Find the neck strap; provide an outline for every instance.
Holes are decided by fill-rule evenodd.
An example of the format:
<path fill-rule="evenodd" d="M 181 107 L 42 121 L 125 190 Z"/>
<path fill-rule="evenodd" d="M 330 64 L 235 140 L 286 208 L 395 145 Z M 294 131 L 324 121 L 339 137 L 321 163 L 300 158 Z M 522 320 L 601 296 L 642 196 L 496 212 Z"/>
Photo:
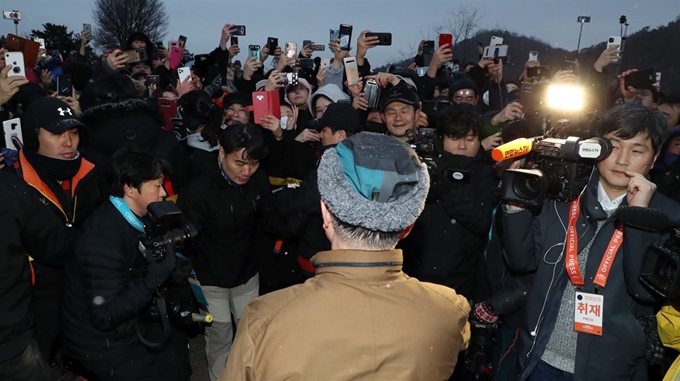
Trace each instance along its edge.
<path fill-rule="evenodd" d="M 222 164 L 221 159 L 218 155 L 218 164 L 220 171 L 222 175 L 228 183 L 230 185 L 239 188 L 241 188 L 241 186 L 233 181 L 227 174 L 224 170 Z"/>
<path fill-rule="evenodd" d="M 111 195 L 109 198 L 111 202 L 121 214 L 127 221 L 130 225 L 143 234 L 145 232 L 143 223 L 132 211 L 122 198 L 113 196 Z"/>

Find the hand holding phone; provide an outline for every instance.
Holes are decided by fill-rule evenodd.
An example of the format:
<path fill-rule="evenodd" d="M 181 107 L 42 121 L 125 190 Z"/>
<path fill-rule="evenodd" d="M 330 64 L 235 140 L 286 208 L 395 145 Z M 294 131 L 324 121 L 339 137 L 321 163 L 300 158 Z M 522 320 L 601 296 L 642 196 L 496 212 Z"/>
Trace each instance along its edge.
<path fill-rule="evenodd" d="M 339 30 L 340 45 L 340 49 L 347 51 L 351 50 L 351 42 L 352 32 L 353 26 L 346 24 L 341 24 Z"/>
<path fill-rule="evenodd" d="M 439 47 L 441 47 L 445 45 L 449 45 L 447 47 L 452 49 L 453 47 L 453 34 L 443 33 L 439 35 Z"/>
<path fill-rule="evenodd" d="M 7 77 L 13 77 L 15 76 L 24 77 L 26 76 L 25 72 L 25 68 L 24 57 L 22 52 L 5 52 L 5 61 L 6 65 L 12 65 L 11 70 L 7 73 Z"/>
<path fill-rule="evenodd" d="M 73 95 L 72 89 L 73 91 L 72 79 L 70 75 L 61 74 L 63 75 L 57 75 L 56 79 L 57 91 L 57 96 L 70 97 Z"/>

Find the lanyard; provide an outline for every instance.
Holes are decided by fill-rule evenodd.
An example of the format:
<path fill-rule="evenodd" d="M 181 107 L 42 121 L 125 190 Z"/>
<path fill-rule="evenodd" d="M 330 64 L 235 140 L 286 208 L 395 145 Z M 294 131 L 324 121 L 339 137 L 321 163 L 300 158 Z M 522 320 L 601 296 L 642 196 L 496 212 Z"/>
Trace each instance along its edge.
<path fill-rule="evenodd" d="M 565 263 L 567 273 L 573 285 L 582 286 L 585 284 L 578 265 L 578 239 L 576 225 L 578 217 L 580 213 L 580 197 L 571 202 L 570 209 L 566 248 L 567 257 Z M 611 238 L 597 272 L 594 282 L 597 286 L 605 287 L 615 257 L 623 241 L 623 226 L 620 222 L 616 228 L 614 233 Z"/>
<path fill-rule="evenodd" d="M 140 219 L 135 215 L 127 205 L 122 198 L 113 196 L 111 195 L 109 198 L 111 202 L 132 227 L 144 234 L 144 225 Z"/>

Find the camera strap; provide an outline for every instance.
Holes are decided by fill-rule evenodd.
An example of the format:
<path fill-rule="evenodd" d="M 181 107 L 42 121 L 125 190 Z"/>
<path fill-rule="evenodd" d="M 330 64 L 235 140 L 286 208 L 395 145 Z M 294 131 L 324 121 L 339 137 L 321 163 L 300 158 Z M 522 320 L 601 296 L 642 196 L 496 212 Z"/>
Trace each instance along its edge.
<path fill-rule="evenodd" d="M 122 198 L 113 196 L 111 195 L 109 198 L 111 202 L 126 220 L 129 224 L 142 233 L 144 233 L 144 225 L 142 221 L 134 214 Z"/>
<path fill-rule="evenodd" d="M 571 202 L 567 234 L 566 251 L 567 257 L 565 263 L 567 273 L 573 285 L 582 286 L 585 284 L 578 265 L 578 240 L 576 224 L 580 213 L 580 197 Z M 614 233 L 611 238 L 603 257 L 593 283 L 601 287 L 605 287 L 611 268 L 612 264 L 623 241 L 623 224 L 619 223 L 616 228 Z"/>

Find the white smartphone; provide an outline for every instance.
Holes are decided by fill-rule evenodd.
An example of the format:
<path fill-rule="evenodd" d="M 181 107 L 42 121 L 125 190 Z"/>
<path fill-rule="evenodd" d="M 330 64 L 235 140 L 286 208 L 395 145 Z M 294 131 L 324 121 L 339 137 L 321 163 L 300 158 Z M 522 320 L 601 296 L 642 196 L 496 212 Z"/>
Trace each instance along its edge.
<path fill-rule="evenodd" d="M 46 49 L 45 40 L 42 38 L 35 38 L 34 41 L 39 43 L 41 49 Z"/>
<path fill-rule="evenodd" d="M 536 51 L 530 51 L 529 56 L 528 62 L 529 61 L 538 61 L 538 52 Z"/>
<path fill-rule="evenodd" d="M 491 39 L 489 46 L 494 47 L 494 46 L 503 45 L 503 39 L 502 37 L 492 36 Z"/>
<path fill-rule="evenodd" d="M 83 26 L 83 32 L 88 32 L 90 35 L 91 37 L 92 33 L 92 29 L 91 24 L 87 23 L 84 23 Z"/>
<path fill-rule="evenodd" d="M 189 78 L 189 81 L 191 81 L 191 71 L 189 67 L 181 67 L 177 69 L 177 70 L 180 83 L 184 83 L 185 79 Z"/>
<path fill-rule="evenodd" d="M 499 58 L 506 57 L 508 52 L 508 45 L 501 45 L 499 46 L 489 46 L 485 47 L 483 55 L 483 58 Z"/>
<path fill-rule="evenodd" d="M 284 52 L 285 52 L 285 56 L 290 59 L 295 58 L 297 54 L 297 44 L 293 42 L 286 42 Z"/>
<path fill-rule="evenodd" d="M 617 54 L 620 53 L 622 40 L 620 36 L 610 36 L 607 41 L 607 49 L 611 48 L 614 45 L 618 45 Z M 618 58 L 614 59 L 610 61 L 614 62 L 618 61 Z"/>
<path fill-rule="evenodd" d="M 660 86 L 660 82 L 662 74 L 661 72 L 656 72 L 655 82 L 654 85 L 659 86 Z"/>
<path fill-rule="evenodd" d="M 416 71 L 418 75 L 418 76 L 422 77 L 422 76 L 426 75 L 428 68 L 429 67 L 417 67 Z"/>
<path fill-rule="evenodd" d="M 320 64 L 320 68 L 326 68 L 331 65 L 331 59 L 329 58 L 322 58 Z"/>
<path fill-rule="evenodd" d="M 19 141 L 23 144 L 23 137 L 21 127 L 21 122 L 19 118 L 3 121 L 3 131 L 5 143 L 5 147 L 10 149 L 17 150 L 17 148 L 12 141 L 12 137 L 17 137 Z"/>
<path fill-rule="evenodd" d="M 12 65 L 11 69 L 7 75 L 8 77 L 15 76 L 25 76 L 25 70 L 24 57 L 22 52 L 5 52 L 5 61 L 6 65 Z"/>
<path fill-rule="evenodd" d="M 347 81 L 348 86 L 358 85 L 359 81 L 359 77 L 358 68 L 355 57 L 345 57 L 343 60 L 344 64 Z"/>

